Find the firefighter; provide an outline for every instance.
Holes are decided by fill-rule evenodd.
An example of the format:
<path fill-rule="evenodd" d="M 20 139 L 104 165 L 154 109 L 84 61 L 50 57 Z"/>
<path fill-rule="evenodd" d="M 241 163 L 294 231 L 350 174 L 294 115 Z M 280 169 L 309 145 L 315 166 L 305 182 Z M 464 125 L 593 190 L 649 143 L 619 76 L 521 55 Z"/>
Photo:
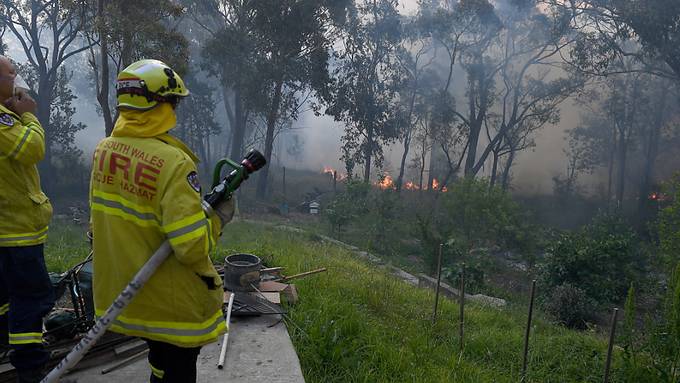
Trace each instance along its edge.
<path fill-rule="evenodd" d="M 159 60 L 142 60 L 132 64 L 120 73 L 117 80 L 117 106 L 120 113 L 111 136 L 101 141 L 94 152 L 90 191 L 91 220 L 93 235 L 94 298 L 96 315 L 102 316 L 109 305 L 163 242 L 168 239 L 174 252 L 143 287 L 138 295 L 113 323 L 111 331 L 146 339 L 149 345 L 150 382 L 195 382 L 197 357 L 201 346 L 216 341 L 226 328 L 222 310 L 223 296 L 222 281 L 208 257 L 220 234 L 222 225 L 230 221 L 233 214 L 233 203 L 225 204 L 208 218 L 202 209 L 201 187 L 197 172 L 197 157 L 181 141 L 166 133 L 176 125 L 175 106 L 190 93 L 180 76 Z"/>
<path fill-rule="evenodd" d="M 42 377 L 43 368 L 49 356 L 42 343 L 42 319 L 53 307 L 54 295 L 44 261 L 43 247 L 52 213 L 51 203 L 41 189 L 38 171 L 36 164 L 43 159 L 45 148 L 45 133 L 36 116 L 36 103 L 28 94 L 26 85 L 16 86 L 24 82 L 17 75 L 14 65 L 8 58 L 0 56 L 0 332 L 3 344 L 8 344 L 11 349 L 10 358 L 12 364 L 17 370 L 19 382 L 39 382 Z"/>

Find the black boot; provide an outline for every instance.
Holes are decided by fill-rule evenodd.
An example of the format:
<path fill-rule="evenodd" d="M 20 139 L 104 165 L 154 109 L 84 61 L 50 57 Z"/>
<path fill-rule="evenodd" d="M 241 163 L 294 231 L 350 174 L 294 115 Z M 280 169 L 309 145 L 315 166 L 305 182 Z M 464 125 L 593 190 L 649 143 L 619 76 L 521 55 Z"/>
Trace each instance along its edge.
<path fill-rule="evenodd" d="M 39 383 L 45 375 L 42 369 L 31 370 L 17 371 L 17 383 Z"/>

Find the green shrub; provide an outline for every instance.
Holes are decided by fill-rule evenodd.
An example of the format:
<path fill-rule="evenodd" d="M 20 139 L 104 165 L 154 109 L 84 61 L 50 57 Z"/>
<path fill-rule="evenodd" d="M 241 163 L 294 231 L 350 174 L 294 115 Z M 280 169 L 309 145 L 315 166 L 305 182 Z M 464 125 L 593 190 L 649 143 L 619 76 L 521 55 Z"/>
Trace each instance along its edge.
<path fill-rule="evenodd" d="M 670 199 L 669 205 L 664 208 L 659 214 L 658 227 L 658 232 L 660 244 L 660 249 L 663 255 L 666 266 L 671 266 L 680 261 L 680 174 L 677 174 L 674 179 L 665 185 L 665 197 Z"/>
<path fill-rule="evenodd" d="M 510 195 L 498 187 L 490 188 L 486 179 L 466 178 L 451 185 L 448 192 L 442 196 L 445 215 L 440 223 L 441 230 L 449 238 L 457 238 L 470 249 L 478 247 L 485 247 L 489 245 L 499 245 L 503 246 L 518 239 L 516 231 L 520 224 L 520 217 L 519 206 L 511 199 Z"/>
<path fill-rule="evenodd" d="M 324 216 L 330 223 L 333 231 L 340 231 L 350 223 L 358 220 L 367 214 L 367 210 L 369 203 L 370 184 L 358 181 L 348 181 L 345 191 L 338 193 L 335 198 L 331 201 L 329 205 L 324 211 Z"/>
<path fill-rule="evenodd" d="M 635 304 L 634 290 L 631 286 L 626 304 L 625 316 L 621 339 L 624 349 L 622 372 L 623 380 L 629 382 L 650 382 L 677 383 L 680 379 L 680 263 L 671 276 L 666 294 L 663 303 L 663 312 L 658 317 L 649 319 L 645 327 L 644 336 L 637 339 L 634 322 Z"/>
<path fill-rule="evenodd" d="M 638 245 L 638 239 L 634 232 L 618 217 L 600 214 L 592 223 L 577 231 L 560 235 L 557 240 L 548 247 L 545 258 L 540 266 L 540 277 L 543 286 L 546 286 L 545 292 L 549 297 L 555 288 L 564 284 L 569 284 L 582 290 L 587 296 L 598 304 L 622 301 L 626 295 L 626 291 L 630 283 L 640 279 L 645 266 L 644 256 Z"/>
<path fill-rule="evenodd" d="M 592 300 L 588 297 L 584 290 L 566 283 L 553 288 L 548 298 L 543 305 L 546 312 L 554 317 L 560 323 L 570 328 L 585 329 L 587 322 L 592 321 L 593 304 Z"/>

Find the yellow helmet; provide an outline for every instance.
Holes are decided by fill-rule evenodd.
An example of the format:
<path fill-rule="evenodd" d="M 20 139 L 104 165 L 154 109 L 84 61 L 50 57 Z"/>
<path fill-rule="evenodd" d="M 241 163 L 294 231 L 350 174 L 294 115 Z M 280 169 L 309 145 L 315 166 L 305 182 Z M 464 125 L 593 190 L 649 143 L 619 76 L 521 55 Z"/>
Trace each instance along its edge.
<path fill-rule="evenodd" d="M 189 92 L 180 76 L 164 63 L 158 60 L 147 59 L 135 62 L 118 74 L 117 81 L 117 108 L 127 108 L 145 111 L 156 107 L 159 103 L 166 102 L 176 105 L 180 97 L 188 96 Z"/>

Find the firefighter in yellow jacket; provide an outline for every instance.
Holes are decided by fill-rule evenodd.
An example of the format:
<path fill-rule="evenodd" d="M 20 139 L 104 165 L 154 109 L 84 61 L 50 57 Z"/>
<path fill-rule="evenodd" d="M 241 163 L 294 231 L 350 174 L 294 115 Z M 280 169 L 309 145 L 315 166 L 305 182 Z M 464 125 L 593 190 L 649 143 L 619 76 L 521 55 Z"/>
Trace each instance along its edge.
<path fill-rule="evenodd" d="M 0 56 L 0 340 L 11 347 L 10 359 L 18 374 L 18 382 L 39 382 L 42 377 L 42 369 L 49 356 L 42 346 L 42 319 L 52 308 L 54 300 L 52 288 L 44 263 L 43 248 L 52 211 L 49 200 L 41 190 L 39 175 L 36 165 L 43 158 L 45 150 L 44 130 L 36 117 L 36 104 L 27 93 L 27 86 L 19 87 L 21 82 L 13 64 L 5 57 Z"/>
<path fill-rule="evenodd" d="M 176 125 L 175 108 L 181 98 L 190 95 L 181 78 L 165 64 L 156 60 L 143 60 L 132 64 L 119 74 L 117 82 L 117 97 L 120 114 L 111 136 L 98 144 L 93 157 L 90 198 L 94 259 L 94 295 L 96 314 L 100 317 L 136 273 L 167 238 L 174 252 L 143 287 L 138 295 L 113 323 L 111 330 L 121 333 L 146 339 L 149 344 L 150 382 L 195 382 L 197 357 L 201 346 L 215 341 L 226 330 L 222 309 L 223 295 L 222 282 L 208 256 L 220 233 L 222 225 L 229 221 L 233 213 L 233 204 L 226 204 L 208 218 L 201 207 L 201 189 L 196 169 L 197 158 L 181 141 L 166 133 Z"/>

